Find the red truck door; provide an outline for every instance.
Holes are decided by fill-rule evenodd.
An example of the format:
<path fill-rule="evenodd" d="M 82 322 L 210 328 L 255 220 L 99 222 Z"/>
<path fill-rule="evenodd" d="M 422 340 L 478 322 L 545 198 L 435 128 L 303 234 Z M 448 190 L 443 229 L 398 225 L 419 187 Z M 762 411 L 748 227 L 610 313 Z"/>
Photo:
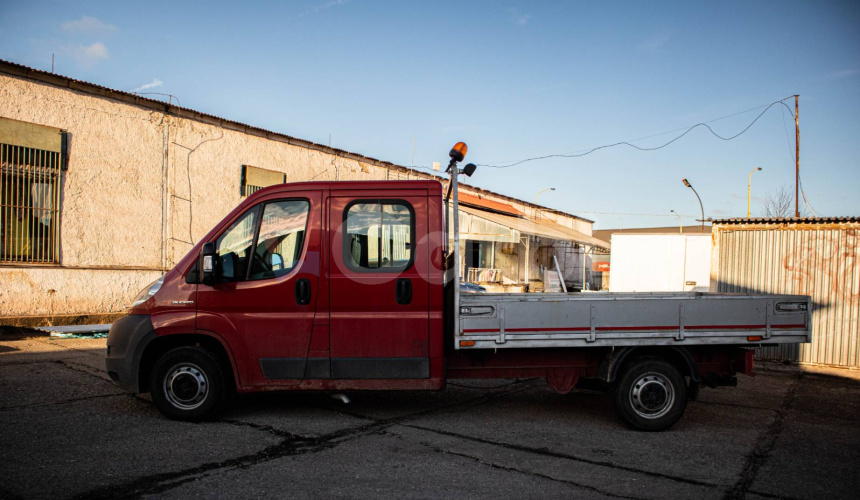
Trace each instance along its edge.
<path fill-rule="evenodd" d="M 385 198 L 379 198 L 379 191 L 331 191 L 329 210 L 331 251 L 330 258 L 330 337 L 331 371 L 333 379 L 424 379 L 430 376 L 428 343 L 429 301 L 428 266 L 429 260 L 427 190 L 405 189 L 387 192 Z"/>
<path fill-rule="evenodd" d="M 197 329 L 217 334 L 230 346 L 237 364 L 240 383 L 244 385 L 295 384 L 304 377 L 317 297 L 320 260 L 321 193 L 317 191 L 273 193 L 234 218 L 214 240 L 221 265 L 219 282 L 211 286 L 200 284 L 198 288 Z"/>

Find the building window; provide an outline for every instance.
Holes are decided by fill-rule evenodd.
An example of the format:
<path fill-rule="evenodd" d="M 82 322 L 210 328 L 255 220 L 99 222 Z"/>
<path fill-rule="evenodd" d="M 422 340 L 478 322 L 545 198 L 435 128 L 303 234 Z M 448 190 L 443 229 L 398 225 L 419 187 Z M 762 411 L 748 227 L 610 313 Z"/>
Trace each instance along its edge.
<path fill-rule="evenodd" d="M 285 173 L 264 169 L 243 164 L 241 172 L 240 193 L 242 197 L 246 197 L 265 187 L 279 184 L 286 183 L 287 178 Z"/>
<path fill-rule="evenodd" d="M 8 119 L 0 118 L 0 264 L 39 263 L 50 264 L 59 262 L 60 196 L 61 172 L 64 168 L 67 135 L 58 129 Z"/>
<path fill-rule="evenodd" d="M 378 271 L 393 272 L 407 270 L 410 266 L 413 258 L 412 243 L 415 231 L 414 214 L 413 208 L 404 201 L 394 200 L 360 200 L 349 204 L 345 210 L 344 253 L 344 260 L 350 268 L 360 271 Z"/>

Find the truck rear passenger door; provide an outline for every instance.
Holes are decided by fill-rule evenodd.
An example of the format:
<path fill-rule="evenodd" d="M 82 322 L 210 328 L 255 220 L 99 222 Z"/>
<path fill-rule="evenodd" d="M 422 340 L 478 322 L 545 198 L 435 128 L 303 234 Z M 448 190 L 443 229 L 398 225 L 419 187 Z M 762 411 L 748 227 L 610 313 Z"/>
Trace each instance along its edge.
<path fill-rule="evenodd" d="M 332 379 L 422 379 L 430 376 L 428 343 L 429 301 L 428 269 L 429 263 L 427 190 L 404 190 L 396 192 L 388 192 L 385 198 L 372 197 L 373 192 L 331 192 L 329 222 L 331 244 L 330 263 L 330 346 Z"/>

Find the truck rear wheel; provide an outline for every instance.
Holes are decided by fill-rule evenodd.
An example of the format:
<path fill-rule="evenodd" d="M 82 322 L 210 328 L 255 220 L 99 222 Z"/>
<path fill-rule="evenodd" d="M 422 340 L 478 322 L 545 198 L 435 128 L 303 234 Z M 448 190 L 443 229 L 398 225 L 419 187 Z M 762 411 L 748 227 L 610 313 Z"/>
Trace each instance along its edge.
<path fill-rule="evenodd" d="M 643 357 L 632 361 L 621 374 L 613 386 L 611 396 L 615 410 L 620 419 L 634 429 L 646 431 L 660 431 L 669 428 L 679 420 L 685 411 L 687 399 L 686 382 L 679 370 L 665 360 L 655 357 Z"/>
<path fill-rule="evenodd" d="M 180 347 L 167 352 L 157 361 L 152 371 L 150 386 L 151 395 L 156 406 L 162 413 L 171 419 L 189 421 L 201 421 L 212 417 L 221 410 L 226 399 L 226 392 L 224 374 L 216 358 L 207 350 L 197 347 Z"/>

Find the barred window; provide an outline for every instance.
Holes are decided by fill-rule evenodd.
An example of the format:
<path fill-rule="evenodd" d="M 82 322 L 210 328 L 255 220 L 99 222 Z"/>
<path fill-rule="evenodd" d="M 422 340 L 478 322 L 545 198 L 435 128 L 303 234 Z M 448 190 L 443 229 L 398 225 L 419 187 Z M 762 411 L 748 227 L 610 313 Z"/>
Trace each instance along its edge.
<path fill-rule="evenodd" d="M 59 263 L 60 185 L 66 135 L 57 129 L 6 119 L 0 119 L 0 264 L 19 263 Z"/>
<path fill-rule="evenodd" d="M 241 196 L 246 197 L 263 188 L 278 184 L 286 183 L 287 179 L 285 173 L 260 168 L 247 165 L 243 165 L 241 173 Z"/>

